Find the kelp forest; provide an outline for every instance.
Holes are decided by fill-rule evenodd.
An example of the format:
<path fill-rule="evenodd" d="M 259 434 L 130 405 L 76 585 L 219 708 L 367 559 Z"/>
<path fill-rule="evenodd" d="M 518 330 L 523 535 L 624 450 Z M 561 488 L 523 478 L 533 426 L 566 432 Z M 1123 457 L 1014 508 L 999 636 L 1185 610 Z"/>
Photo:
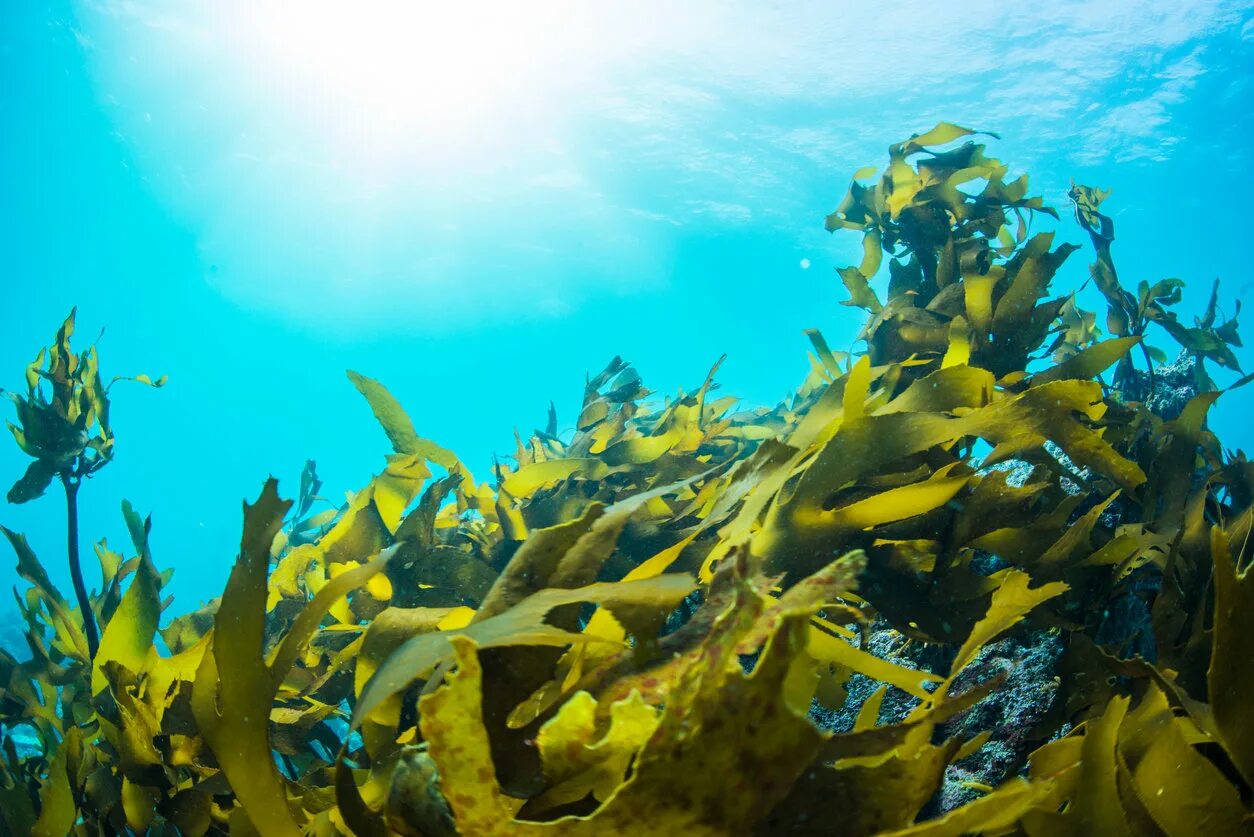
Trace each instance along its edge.
<path fill-rule="evenodd" d="M 839 270 L 847 301 L 867 314 L 852 353 L 835 351 L 818 331 L 808 332 L 810 371 L 791 397 L 772 408 L 742 408 L 716 386 L 718 362 L 697 388 L 661 399 L 618 357 L 583 384 L 582 410 L 567 430 L 554 411 L 480 482 L 438 439 L 445 414 L 409 415 L 379 380 L 347 373 L 381 425 L 382 471 L 342 503 L 326 500 L 313 460 L 291 486 L 271 479 L 244 505 L 239 550 L 224 590 L 203 609 L 185 613 L 162 592 L 172 570 L 147 546 L 151 521 L 124 505 L 131 546 L 121 552 L 78 531 L 76 504 L 115 452 L 110 386 L 164 385 L 151 376 L 105 381 L 94 346 L 75 354 L 73 312 L 25 371 L 9 427 L 31 463 L 7 498 L 66 510 L 67 555 L 36 555 L 22 535 L 9 529 L 26 653 L 0 655 L 0 823 L 12 835 L 425 835 L 1240 835 L 1254 826 L 1254 576 L 1249 572 L 1254 466 L 1208 430 L 1207 414 L 1224 391 L 1210 375 L 1221 367 L 1229 387 L 1243 385 L 1236 316 L 1222 316 L 1219 283 L 1201 290 L 1205 313 L 1187 323 L 1174 310 L 1187 293 L 1177 278 L 1127 283 L 1115 270 L 1118 245 L 1101 190 L 1073 183 L 1062 216 L 987 151 L 987 136 L 944 122 L 890 148 L 886 168 L 858 170 L 826 229 L 862 235 L 862 262 Z M 1092 260 L 1084 286 L 1059 288 L 1053 277 L 1069 258 Z M 74 590 L 57 589 L 45 569 L 67 561 Z M 1060 233 L 1033 232 L 1049 215 Z"/>

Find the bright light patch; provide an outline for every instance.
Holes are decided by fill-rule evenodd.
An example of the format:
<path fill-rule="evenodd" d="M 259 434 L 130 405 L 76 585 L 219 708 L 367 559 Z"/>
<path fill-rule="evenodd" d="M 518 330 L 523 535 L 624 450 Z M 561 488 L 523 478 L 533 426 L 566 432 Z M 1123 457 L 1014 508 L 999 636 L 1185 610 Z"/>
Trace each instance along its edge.
<path fill-rule="evenodd" d="M 220 5 L 210 29 L 234 42 L 232 59 L 241 81 L 267 107 L 278 107 L 356 170 L 391 168 L 401 161 L 435 168 L 505 150 L 511 142 L 551 129 L 565 90 L 577 77 L 596 70 L 596 45 L 588 43 L 588 23 L 582 6 L 574 3 L 419 3 L 383 0 L 348 3 L 320 0 L 299 4 L 268 1 Z"/>
<path fill-rule="evenodd" d="M 882 156 L 884 139 L 927 128 L 916 102 L 929 101 L 929 112 L 1019 137 L 1015 158 L 1047 183 L 1051 168 L 1097 163 L 1112 154 L 1156 160 L 1181 141 L 1166 122 L 1200 76 L 1193 40 L 1237 27 L 1227 0 L 1189 0 L 1128 29 L 1133 0 L 1095 14 L 1091 3 L 1063 0 L 1030 14 L 987 0 L 927 16 L 926 33 L 884 63 L 884 49 L 921 25 L 917 0 L 734 4 L 712 2 L 616 4 L 542 0 L 461 4 L 398 0 L 222 0 L 181 4 L 154 0 L 85 0 L 74 5 L 75 34 L 92 66 L 93 83 L 147 188 L 194 237 L 207 281 L 241 304 L 280 311 L 301 322 L 431 324 L 449 328 L 523 316 L 562 317 L 603 292 L 636 293 L 670 278 L 682 236 L 718 229 L 808 230 L 816 210 L 807 185 Z M 1007 49 L 1022 57 L 985 97 L 973 97 Z M 943 75 L 956 42 L 972 60 Z M 1081 109 L 1094 100 L 1111 105 L 1100 118 Z M 877 72 L 849 75 L 854 67 L 875 66 Z"/>

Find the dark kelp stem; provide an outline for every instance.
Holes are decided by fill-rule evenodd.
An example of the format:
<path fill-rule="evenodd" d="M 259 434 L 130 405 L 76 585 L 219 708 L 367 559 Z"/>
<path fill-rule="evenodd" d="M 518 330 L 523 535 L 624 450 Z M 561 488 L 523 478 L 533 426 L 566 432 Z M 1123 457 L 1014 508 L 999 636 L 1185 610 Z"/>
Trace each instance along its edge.
<path fill-rule="evenodd" d="M 81 611 L 90 660 L 94 661 L 99 645 L 98 629 L 82 573 L 79 550 L 77 493 L 79 488 L 79 481 L 72 477 L 63 475 L 62 480 L 66 495 L 67 517 L 67 551 L 72 580 L 78 604 Z"/>

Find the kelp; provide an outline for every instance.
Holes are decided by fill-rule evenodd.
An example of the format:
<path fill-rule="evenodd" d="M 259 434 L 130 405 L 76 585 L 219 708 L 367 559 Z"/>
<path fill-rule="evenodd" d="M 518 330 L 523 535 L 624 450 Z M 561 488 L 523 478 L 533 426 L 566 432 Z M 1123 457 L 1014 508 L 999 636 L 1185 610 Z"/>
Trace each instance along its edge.
<path fill-rule="evenodd" d="M 130 380 L 159 388 L 167 382 L 164 376 L 153 380 L 150 376 L 116 377 L 106 385 L 100 373 L 98 353 L 94 344 L 78 355 L 71 348 L 77 309 L 72 309 L 49 348 L 40 350 L 25 372 L 26 394 L 4 392 L 14 404 L 18 423 L 6 422 L 20 449 L 33 459 L 23 476 L 7 491 L 9 503 L 26 503 L 41 496 L 55 478 L 63 484 L 67 509 L 67 556 L 83 624 L 83 632 L 89 657 L 95 657 L 100 640 L 97 620 L 90 604 L 80 564 L 78 530 L 78 494 L 82 481 L 99 472 L 114 456 L 115 437 L 110 422 L 110 387 L 119 380 Z"/>
<path fill-rule="evenodd" d="M 1237 331 L 1241 302 L 1236 300 L 1233 316 L 1217 326 L 1219 281 L 1214 282 L 1204 315 L 1191 327 L 1186 327 L 1170 309 L 1182 300 L 1183 281 L 1176 278 L 1163 279 L 1151 284 L 1141 280 L 1135 294 L 1125 290 L 1119 281 L 1111 253 L 1112 244 L 1115 238 L 1113 220 L 1101 213 L 1099 208 L 1110 192 L 1077 184 L 1073 180 L 1069 194 L 1074 204 L 1077 220 L 1089 235 L 1098 258 L 1091 268 L 1092 278 L 1108 304 L 1107 329 L 1117 337 L 1142 337 L 1151 323 L 1158 325 L 1177 341 L 1184 350 L 1195 357 L 1194 370 L 1197 388 L 1203 391 L 1217 388 L 1205 369 L 1204 360 L 1209 359 L 1224 367 L 1240 372 L 1240 365 L 1231 347 L 1242 345 Z M 1168 357 L 1161 351 L 1142 341 L 1147 364 L 1152 368 L 1154 362 L 1165 363 Z M 1131 364 L 1126 360 L 1121 362 L 1117 381 L 1126 385 L 1131 374 Z"/>
<path fill-rule="evenodd" d="M 1166 356 L 1146 342 L 1152 322 L 1190 354 L 1237 370 L 1235 317 L 1216 326 L 1217 294 L 1193 329 L 1170 313 L 1183 291 L 1175 279 L 1124 291 L 1113 266 L 1113 224 L 1098 209 L 1106 193 L 1073 184 L 1076 217 L 1097 251 L 1092 276 L 1110 309 L 1105 331 L 1054 278 L 1076 247 L 1032 226 L 1057 215 L 963 126 L 944 124 L 890 147 L 887 168 L 859 171 L 826 226 L 862 233 L 862 262 L 839 271 L 852 305 L 866 309 L 865 354 L 836 353 L 812 330 L 809 374 L 790 398 L 772 408 L 741 410 L 716 390 L 717 362 L 697 389 L 658 400 L 620 357 L 586 380 L 579 413 L 567 431 L 551 406 L 543 429 L 515 436 L 513 454 L 483 483 L 448 448 L 424 437 L 383 383 L 349 372 L 393 448 L 381 472 L 341 504 L 328 501 L 311 460 L 290 503 L 271 479 L 245 511 L 240 551 L 222 598 L 161 626 L 163 577 L 147 545 L 148 523 L 125 507 L 134 557 L 97 546 L 104 584 L 88 605 L 105 629 L 93 661 L 82 617 L 53 586 L 22 536 L 5 530 L 27 588 L 19 598 L 31 659 L 0 656 L 0 724 L 34 730 L 42 750 L 22 753 L 6 737 L 0 774 L 0 813 L 12 833 L 285 834 L 896 834 L 1247 833 L 1254 824 L 1254 725 L 1248 720 L 1254 605 L 1246 544 L 1254 515 L 1254 471 L 1241 453 L 1224 452 L 1205 421 L 1220 392 L 1198 371 L 1199 394 L 1174 417 L 1153 414 L 1139 385 Z M 1057 700 L 1030 735 L 1039 747 L 952 811 L 936 807 L 948 770 L 991 740 L 956 723 L 1006 686 L 978 665 L 985 648 L 1026 629 L 1051 631 L 1063 647 Z M 1128 595 L 1144 599 L 1147 658 L 1122 656 L 1130 645 L 1098 645 L 1102 612 Z M 932 670 L 872 652 L 870 626 L 947 651 Z M 879 685 L 859 707 L 845 706 L 857 676 Z M 819 721 L 844 708 L 852 721 L 839 733 Z M 909 701 L 903 713 L 886 713 L 889 695 Z"/>

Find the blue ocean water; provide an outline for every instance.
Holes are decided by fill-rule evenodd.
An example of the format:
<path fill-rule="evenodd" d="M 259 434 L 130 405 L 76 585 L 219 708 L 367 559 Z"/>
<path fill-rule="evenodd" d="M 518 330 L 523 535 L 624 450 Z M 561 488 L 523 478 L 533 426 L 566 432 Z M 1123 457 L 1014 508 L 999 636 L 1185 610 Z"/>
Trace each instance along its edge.
<path fill-rule="evenodd" d="M 419 431 L 458 453 L 483 480 L 494 455 L 513 451 L 513 430 L 542 426 L 551 399 L 563 428 L 574 422 L 585 374 L 621 354 L 661 393 L 698 385 L 720 354 L 723 391 L 763 405 L 785 396 L 807 371 L 805 328 L 820 328 L 833 346 L 848 346 L 861 319 L 832 269 L 858 260 L 858 237 L 829 236 L 822 226 L 856 168 L 883 164 L 887 145 L 945 119 L 1000 134 L 989 150 L 1032 178 L 1032 188 L 1061 210 L 1060 239 L 1085 244 L 1065 197 L 1070 179 L 1110 189 L 1116 256 L 1125 283 L 1178 276 L 1190 282 L 1186 322 L 1218 276 L 1225 312 L 1250 292 L 1247 203 L 1254 181 L 1247 157 L 1254 101 L 1254 3 L 1217 1 L 926 5 L 920 3 L 646 4 L 615 9 L 565 3 L 461 11 L 420 4 L 97 2 L 7 3 L 0 7 L 0 249 L 4 253 L 0 386 L 20 387 L 22 369 L 75 304 L 83 337 L 99 332 L 106 374 L 169 374 L 164 390 L 119 386 L 113 395 L 118 459 L 83 491 L 83 542 L 127 543 L 120 501 L 153 515 L 152 549 L 159 565 L 178 568 L 172 588 L 179 613 L 220 592 L 239 538 L 240 504 L 272 473 L 293 493 L 305 459 L 316 459 L 329 496 L 358 488 L 382 465 L 388 444 L 343 373 L 349 367 L 384 381 L 411 412 Z M 0 523 L 27 534 L 64 590 L 62 499 L 55 497 L 0 509 Z M 1225 445 L 1249 447 L 1253 389 L 1223 396 L 1212 421 Z M 27 463 L 15 445 L 0 445 L 0 474 L 15 480 Z M 1091 255 L 1075 254 L 1057 281 L 1064 287 L 1083 283 Z M 16 580 L 7 558 L 0 580 Z"/>

